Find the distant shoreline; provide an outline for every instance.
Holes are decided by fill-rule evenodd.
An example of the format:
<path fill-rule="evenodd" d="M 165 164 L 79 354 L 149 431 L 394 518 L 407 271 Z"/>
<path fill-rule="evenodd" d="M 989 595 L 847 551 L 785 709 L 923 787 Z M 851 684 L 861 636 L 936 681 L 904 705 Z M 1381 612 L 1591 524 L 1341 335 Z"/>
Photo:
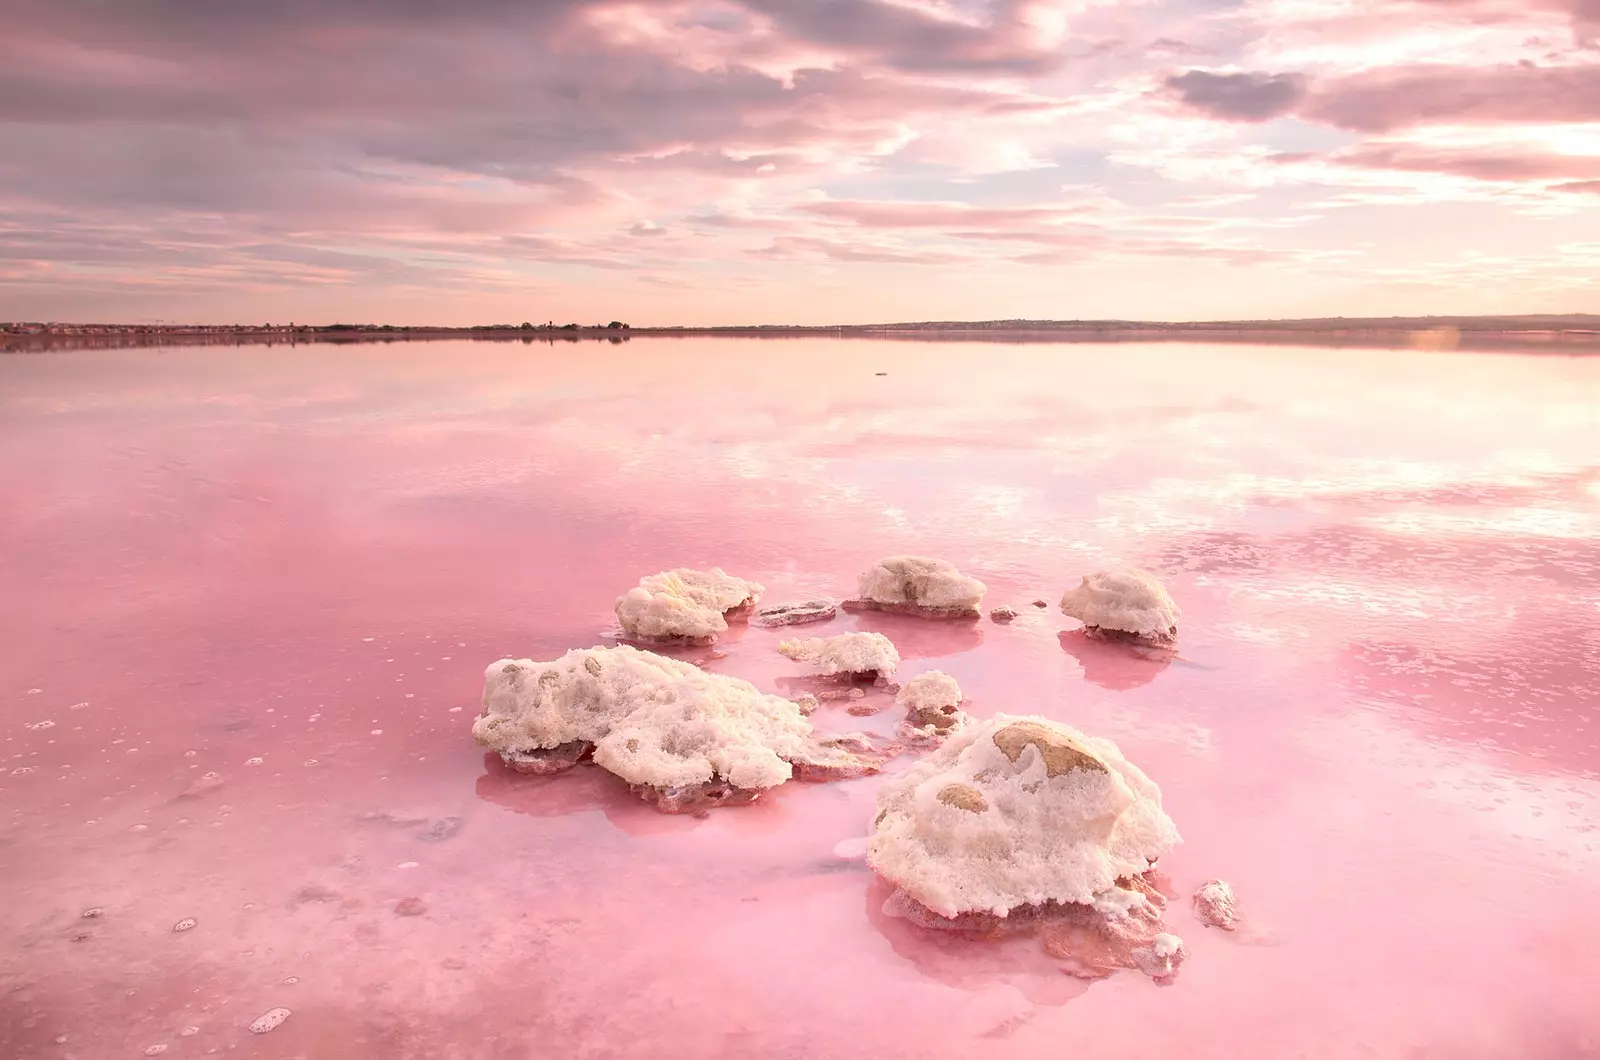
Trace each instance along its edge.
<path fill-rule="evenodd" d="M 831 326 L 775 325 L 694 327 L 414 327 L 353 325 L 282 327 L 144 326 L 138 325 L 53 325 L 41 331 L 0 331 L 0 351 L 20 352 L 50 349 L 104 349 L 183 345 L 240 345 L 361 344 L 459 339 L 549 344 L 597 341 L 618 344 L 637 338 L 712 337 L 771 338 L 839 337 L 932 341 L 1063 342 L 1269 342 L 1278 344 L 1388 348 L 1397 346 L 1430 350 L 1511 348 L 1574 352 L 1600 346 L 1600 315 L 1559 316 L 1370 318 L 1171 323 L 1124 321 L 1034 321 L 936 322 Z"/>

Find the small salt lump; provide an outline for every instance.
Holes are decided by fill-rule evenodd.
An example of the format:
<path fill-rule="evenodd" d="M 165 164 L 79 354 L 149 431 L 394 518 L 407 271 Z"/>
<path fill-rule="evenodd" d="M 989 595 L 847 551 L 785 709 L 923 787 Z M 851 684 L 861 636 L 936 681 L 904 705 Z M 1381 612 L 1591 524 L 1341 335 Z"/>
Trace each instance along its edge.
<path fill-rule="evenodd" d="M 1205 882 L 1192 896 L 1193 913 L 1202 923 L 1229 931 L 1234 930 L 1238 922 L 1236 897 L 1232 887 L 1226 882 L 1215 878 Z"/>
<path fill-rule="evenodd" d="M 266 1034 L 280 1026 L 291 1016 L 291 1012 L 288 1008 L 278 1007 L 269 1010 L 258 1017 L 248 1025 L 248 1030 L 255 1034 Z"/>
<path fill-rule="evenodd" d="M 1147 571 L 1136 568 L 1123 568 L 1110 571 L 1100 571 L 1084 577 L 1079 586 L 1066 592 L 1059 605 L 1063 613 L 1084 623 L 1086 634 L 1105 639 L 1126 639 L 1158 644 L 1170 644 L 1175 641 L 1180 610 L 1156 577 Z"/>
<path fill-rule="evenodd" d="M 858 598 L 845 602 L 845 608 L 853 610 L 878 610 L 897 613 L 949 618 L 979 618 L 982 598 L 987 589 L 983 582 L 963 575 L 951 564 L 941 560 L 916 556 L 896 556 L 883 559 L 858 576 Z"/>
<path fill-rule="evenodd" d="M 938 741 L 957 731 L 971 719 L 959 709 L 963 699 L 960 687 L 953 677 L 940 671 L 929 671 L 910 678 L 901 688 L 896 697 L 896 705 L 906 708 L 907 714 L 899 729 L 900 738 L 910 743 L 924 744 Z"/>
<path fill-rule="evenodd" d="M 474 740 L 496 752 L 513 770 L 538 774 L 558 773 L 592 756 L 594 762 L 628 782 L 639 796 L 670 812 L 716 804 L 753 801 L 762 791 L 790 780 L 799 766 L 807 779 L 855 776 L 874 771 L 885 758 L 829 737 L 815 737 L 799 703 L 764 693 L 745 680 L 706 672 L 690 664 L 626 646 L 571 651 L 553 662 L 501 659 L 486 669 L 482 712 L 472 725 Z"/>
<path fill-rule="evenodd" d="M 1003 917 L 1014 910 L 1054 903 L 1081 903 L 1114 915 L 1146 900 L 1118 883 L 1142 875 L 1180 840 L 1175 825 L 1162 809 L 1160 789 L 1107 739 L 1087 736 L 1068 726 L 1042 718 L 999 715 L 958 732 L 911 770 L 883 785 L 878 802 L 880 812 L 869 842 L 868 864 L 922 906 L 943 918 L 979 912 Z"/>
<path fill-rule="evenodd" d="M 637 586 L 618 598 L 615 607 L 616 618 L 625 634 L 642 640 L 709 644 L 728 628 L 725 616 L 730 612 L 753 606 L 765 589 L 757 583 L 729 575 L 718 567 L 707 571 L 679 568 L 644 577 Z"/>
<path fill-rule="evenodd" d="M 778 648 L 780 653 L 794 661 L 809 663 L 817 674 L 825 676 L 846 675 L 851 677 L 878 678 L 887 681 L 892 677 L 900 661 L 898 651 L 890 640 L 882 634 L 867 632 L 852 632 L 825 638 L 797 638 L 781 642 Z"/>

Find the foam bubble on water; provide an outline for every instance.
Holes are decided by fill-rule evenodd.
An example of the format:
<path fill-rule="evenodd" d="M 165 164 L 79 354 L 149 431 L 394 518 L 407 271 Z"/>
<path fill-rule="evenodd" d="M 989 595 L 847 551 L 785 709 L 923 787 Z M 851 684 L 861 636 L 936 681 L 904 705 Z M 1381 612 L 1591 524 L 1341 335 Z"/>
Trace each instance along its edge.
<path fill-rule="evenodd" d="M 57 724 L 54 720 L 47 719 L 26 725 L 28 729 L 34 731 L 48 730 Z"/>
<path fill-rule="evenodd" d="M 283 1024 L 292 1013 L 288 1008 L 278 1007 L 268 1010 L 248 1025 L 249 1032 L 256 1034 L 265 1034 L 275 1029 Z"/>
<path fill-rule="evenodd" d="M 319 760 L 313 758 L 311 759 L 307 759 L 304 763 L 304 767 L 313 767 L 319 765 Z"/>
<path fill-rule="evenodd" d="M 149 826 L 143 823 L 132 826 L 130 830 L 134 832 L 141 832 L 149 830 Z"/>
<path fill-rule="evenodd" d="M 373 642 L 375 638 L 371 637 L 366 637 L 362 638 L 363 643 L 368 643 Z"/>
<path fill-rule="evenodd" d="M 289 976 L 282 981 L 286 985 L 291 985 L 298 984 L 299 980 L 297 976 Z"/>
<path fill-rule="evenodd" d="M 401 862 L 396 866 L 398 869 L 405 870 L 414 869 L 419 867 L 419 863 L 414 861 Z"/>
<path fill-rule="evenodd" d="M 188 931 L 197 926 L 197 920 L 192 917 L 185 917 L 174 924 L 171 930 L 175 933 L 180 933 Z"/>
<path fill-rule="evenodd" d="M 178 1032 L 181 1037 L 189 1037 L 198 1034 L 201 1028 L 196 1025 L 187 1025 Z"/>
<path fill-rule="evenodd" d="M 189 750 L 184 752 L 184 757 L 195 757 L 198 753 L 194 750 Z"/>
<path fill-rule="evenodd" d="M 29 688 L 26 694 L 31 695 L 41 694 L 44 690 L 40 688 Z"/>
<path fill-rule="evenodd" d="M 77 703 L 73 704 L 67 709 L 72 710 L 78 710 L 87 709 L 91 704 L 87 701 Z"/>
<path fill-rule="evenodd" d="M 449 709 L 449 713 L 456 713 L 461 712 L 464 708 L 460 706 L 456 706 Z"/>
<path fill-rule="evenodd" d="M 11 776 L 24 776 L 35 772 L 34 767 L 30 766 L 22 766 L 16 768 L 11 771 Z"/>
<path fill-rule="evenodd" d="M 263 764 L 264 760 L 263 758 L 258 756 L 246 760 L 245 764 L 249 766 L 257 766 Z"/>
<path fill-rule="evenodd" d="M 159 1043 L 148 1046 L 143 1050 L 145 1056 L 157 1056 L 167 1051 L 168 1047 L 167 1043 Z"/>
<path fill-rule="evenodd" d="M 104 912 L 103 907 L 91 907 L 82 911 L 80 915 L 82 919 L 97 919 L 103 916 Z"/>
<path fill-rule="evenodd" d="M 380 729 L 371 729 L 371 735 L 375 736 L 379 736 L 383 735 L 384 730 Z"/>

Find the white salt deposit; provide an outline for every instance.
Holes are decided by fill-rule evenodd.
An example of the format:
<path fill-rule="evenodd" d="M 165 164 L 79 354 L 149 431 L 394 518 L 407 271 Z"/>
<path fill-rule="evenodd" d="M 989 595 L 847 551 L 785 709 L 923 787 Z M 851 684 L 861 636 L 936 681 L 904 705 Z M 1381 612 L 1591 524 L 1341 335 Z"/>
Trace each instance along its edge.
<path fill-rule="evenodd" d="M 953 677 L 940 671 L 929 671 L 912 677 L 902 687 L 896 697 L 896 704 L 906 709 L 907 715 L 899 730 L 901 738 L 910 742 L 925 743 L 938 740 L 956 731 L 970 720 L 959 708 L 963 698 L 959 685 Z"/>
<path fill-rule="evenodd" d="M 1063 613 L 1082 622 L 1091 630 L 1120 632 L 1151 640 L 1168 641 L 1175 637 L 1181 611 L 1155 576 L 1147 571 L 1135 568 L 1122 568 L 1110 571 L 1099 571 L 1083 578 L 1079 586 L 1065 593 L 1059 605 Z"/>
<path fill-rule="evenodd" d="M 249 1031 L 255 1034 L 265 1034 L 282 1025 L 291 1016 L 291 1011 L 286 1008 L 279 1007 L 268 1010 L 248 1025 Z"/>
<path fill-rule="evenodd" d="M 1049 903 L 1116 903 L 1119 880 L 1141 874 L 1180 840 L 1174 824 L 1162 810 L 1160 789 L 1122 756 L 1116 745 L 1044 718 L 1000 715 L 953 735 L 939 750 L 879 791 L 880 814 L 869 844 L 869 864 L 932 912 L 949 918 L 969 911 L 1004 915 L 1015 908 Z"/>
<path fill-rule="evenodd" d="M 763 585 L 729 575 L 718 567 L 707 571 L 679 568 L 642 578 L 640 584 L 616 600 L 615 613 L 623 631 L 630 636 L 653 640 L 681 640 L 709 643 L 728 628 L 725 616 L 728 612 L 754 604 L 764 591 Z"/>
<path fill-rule="evenodd" d="M 932 558 L 915 556 L 895 556 L 883 559 L 858 576 L 858 599 L 850 602 L 855 606 L 902 612 L 977 617 L 986 586 L 980 580 L 962 575 L 951 563 Z"/>
<path fill-rule="evenodd" d="M 705 672 L 693 665 L 626 646 L 571 651 L 551 663 L 501 659 L 486 669 L 482 714 L 473 722 L 473 738 L 514 764 L 538 751 L 565 754 L 567 766 L 580 760 L 577 750 L 591 744 L 595 762 L 633 784 L 665 790 L 720 780 L 744 790 L 767 789 L 793 776 L 792 763 L 822 767 L 843 766 L 855 761 L 849 753 L 815 739 L 800 705 L 778 696 L 764 694 L 746 680 Z"/>
<path fill-rule="evenodd" d="M 1230 931 L 1234 930 L 1238 921 L 1236 897 L 1232 887 L 1226 882 L 1215 878 L 1205 882 L 1192 896 L 1193 909 L 1197 919 L 1210 926 L 1215 926 Z"/>
<path fill-rule="evenodd" d="M 900 661 L 898 651 L 890 640 L 882 634 L 866 632 L 852 632 L 825 638 L 797 638 L 781 642 L 778 651 L 794 661 L 809 663 L 816 673 L 827 676 L 837 675 L 878 676 L 886 680 L 892 677 Z"/>

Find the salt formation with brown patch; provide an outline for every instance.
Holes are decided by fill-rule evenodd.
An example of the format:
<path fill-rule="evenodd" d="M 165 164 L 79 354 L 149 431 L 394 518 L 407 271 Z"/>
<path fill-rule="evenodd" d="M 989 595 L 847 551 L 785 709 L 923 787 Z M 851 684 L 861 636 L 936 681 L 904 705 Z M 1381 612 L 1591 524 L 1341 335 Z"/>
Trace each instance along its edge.
<path fill-rule="evenodd" d="M 982 581 L 962 575 L 951 563 L 936 559 L 914 556 L 896 556 L 883 559 L 858 576 L 858 597 L 844 602 L 846 610 L 873 610 L 941 618 L 978 618 L 986 587 Z"/>
<path fill-rule="evenodd" d="M 1225 881 L 1214 879 L 1205 882 L 1192 896 L 1193 911 L 1197 919 L 1209 926 L 1214 926 L 1229 931 L 1235 930 L 1239 920 L 1235 894 L 1231 886 Z"/>
<path fill-rule="evenodd" d="M 588 758 L 628 782 L 633 791 L 664 810 L 675 812 L 707 805 L 747 802 L 796 775 L 810 780 L 849 777 L 873 772 L 893 753 L 857 736 L 815 736 L 799 704 L 761 692 L 751 683 L 627 646 L 570 651 L 555 662 L 503 659 L 487 667 L 482 711 L 472 728 L 475 741 L 496 752 L 515 771 L 542 774 L 561 772 Z"/>
<path fill-rule="evenodd" d="M 814 672 L 821 676 L 846 676 L 851 678 L 891 680 L 900 662 L 898 651 L 890 640 L 882 634 L 866 632 L 852 632 L 825 638 L 797 638 L 781 642 L 778 651 L 792 660 L 810 664 Z"/>
<path fill-rule="evenodd" d="M 1157 578 L 1149 572 L 1138 568 L 1123 568 L 1110 571 L 1099 571 L 1083 578 L 1079 586 L 1066 592 L 1059 605 L 1063 613 L 1084 623 L 1085 635 L 1104 639 L 1127 639 L 1151 644 L 1168 645 L 1175 643 L 1180 610 Z"/>
<path fill-rule="evenodd" d="M 623 632 L 630 637 L 647 641 L 707 645 L 728 628 L 726 615 L 754 606 L 764 590 L 761 584 L 729 575 L 718 567 L 707 571 L 680 568 L 644 577 L 637 586 L 617 599 L 615 613 Z"/>
<path fill-rule="evenodd" d="M 951 735 L 940 749 L 879 791 L 879 815 L 867 848 L 870 867 L 899 888 L 890 910 L 926 926 L 989 934 L 1020 930 L 1037 931 L 1051 954 L 1076 962 L 1073 974 L 1100 975 L 1120 967 L 1137 968 L 1159 979 L 1169 979 L 1184 956 L 1181 940 L 1166 933 L 1160 917 L 1166 900 L 1149 874 L 1154 862 L 1180 841 L 1175 826 L 1162 809 L 1159 787 L 1123 757 L 1115 744 L 1043 718 L 1000 715 Z"/>
<path fill-rule="evenodd" d="M 902 687 L 896 697 L 896 705 L 906 708 L 907 714 L 899 729 L 900 738 L 910 743 L 921 744 L 935 743 L 956 732 L 971 720 L 959 709 L 964 697 L 954 677 L 939 671 L 928 671 L 911 678 Z"/>

